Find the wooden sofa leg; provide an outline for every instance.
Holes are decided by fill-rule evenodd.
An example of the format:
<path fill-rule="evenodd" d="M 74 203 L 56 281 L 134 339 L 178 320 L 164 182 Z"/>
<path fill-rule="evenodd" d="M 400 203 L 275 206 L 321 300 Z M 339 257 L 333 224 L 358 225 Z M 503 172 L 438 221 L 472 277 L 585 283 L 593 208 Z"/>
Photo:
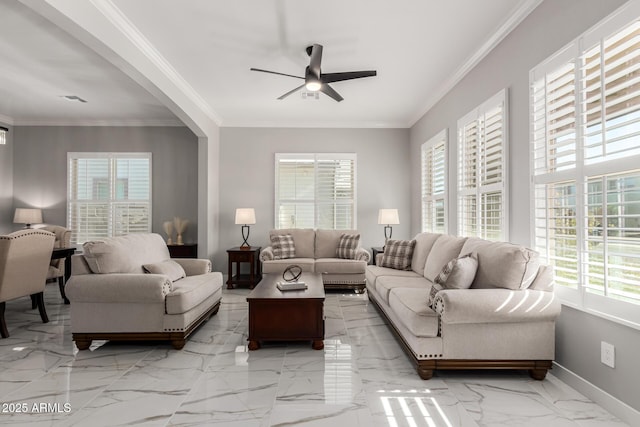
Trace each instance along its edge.
<path fill-rule="evenodd" d="M 530 376 L 534 379 L 540 381 L 544 380 L 546 376 L 548 370 L 546 369 L 531 369 L 528 371 Z"/>
<path fill-rule="evenodd" d="M 428 380 L 432 378 L 434 371 L 433 369 L 430 369 L 422 367 L 418 367 L 417 370 L 419 377 L 424 380 Z"/>
<path fill-rule="evenodd" d="M 79 350 L 85 350 L 89 349 L 90 345 L 91 345 L 92 341 L 91 339 L 76 339 L 74 340 L 76 345 Z"/>
<path fill-rule="evenodd" d="M 174 349 L 179 350 L 181 350 L 185 345 L 185 339 L 175 339 L 171 341 L 171 343 Z"/>
<path fill-rule="evenodd" d="M 9 333 L 7 327 L 4 315 L 5 309 L 5 302 L 0 302 L 0 337 L 5 338 L 9 337 Z"/>

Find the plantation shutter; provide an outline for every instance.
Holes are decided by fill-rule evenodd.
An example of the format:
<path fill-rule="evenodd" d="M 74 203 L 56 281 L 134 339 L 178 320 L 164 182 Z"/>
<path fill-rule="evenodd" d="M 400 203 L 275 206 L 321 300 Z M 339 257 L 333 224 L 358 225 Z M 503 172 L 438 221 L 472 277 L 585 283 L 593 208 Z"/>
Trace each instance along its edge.
<path fill-rule="evenodd" d="M 68 211 L 67 227 L 72 230 L 72 243 L 77 244 L 101 238 L 139 232 L 151 232 L 151 153 L 68 153 Z"/>
<path fill-rule="evenodd" d="M 446 153 L 447 133 L 446 130 L 441 132 L 422 145 L 421 149 L 422 191 L 422 230 L 437 233 L 447 233 L 446 210 L 446 193 L 447 189 L 446 164 Z"/>
<path fill-rule="evenodd" d="M 628 18 L 639 15 L 627 12 L 619 14 L 581 36 L 578 40 L 531 71 L 531 142 L 534 177 L 533 181 L 534 225 L 535 247 L 554 269 L 560 294 L 582 306 L 640 324 L 637 307 L 640 302 L 640 136 L 640 23 L 637 18 L 630 23 Z M 628 302 L 636 303 L 630 309 Z"/>
<path fill-rule="evenodd" d="M 503 240 L 507 238 L 508 226 L 506 204 L 507 136 L 506 129 L 506 91 L 502 91 L 458 121 L 458 143 L 459 147 L 458 168 L 458 233 L 464 236 L 472 236 L 495 240 Z"/>
<path fill-rule="evenodd" d="M 334 229 L 355 229 L 355 202 L 356 198 L 355 169 L 355 154 L 326 154 L 276 154 L 276 228 L 311 228 Z"/>

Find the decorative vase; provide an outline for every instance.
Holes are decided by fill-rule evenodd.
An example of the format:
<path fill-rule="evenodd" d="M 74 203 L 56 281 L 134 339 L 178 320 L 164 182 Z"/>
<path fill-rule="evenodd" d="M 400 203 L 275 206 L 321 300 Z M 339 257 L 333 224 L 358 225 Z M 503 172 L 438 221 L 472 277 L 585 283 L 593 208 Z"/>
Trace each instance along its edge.
<path fill-rule="evenodd" d="M 171 245 L 173 244 L 172 237 L 173 229 L 173 225 L 172 221 L 165 221 L 163 224 L 163 228 L 165 232 L 167 235 L 167 245 Z"/>
<path fill-rule="evenodd" d="M 182 235 L 185 231 L 189 221 L 188 220 L 184 220 L 179 217 L 174 217 L 173 222 L 173 224 L 176 230 L 177 235 L 176 244 L 179 245 L 184 245 Z"/>

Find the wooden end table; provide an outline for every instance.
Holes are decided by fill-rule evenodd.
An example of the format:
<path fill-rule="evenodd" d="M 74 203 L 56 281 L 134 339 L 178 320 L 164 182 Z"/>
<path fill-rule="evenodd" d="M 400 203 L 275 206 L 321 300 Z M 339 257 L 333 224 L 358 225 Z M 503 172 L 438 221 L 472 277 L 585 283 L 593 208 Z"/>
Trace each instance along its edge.
<path fill-rule="evenodd" d="M 248 285 L 251 290 L 262 280 L 262 275 L 261 264 L 259 258 L 261 247 L 252 246 L 244 248 L 240 247 L 235 247 L 227 250 L 228 256 L 228 273 L 227 288 L 230 289 L 237 285 Z M 241 274 L 241 263 L 250 263 L 249 274 Z M 233 264 L 236 263 L 235 274 L 233 276 Z"/>
<path fill-rule="evenodd" d="M 384 253 L 384 247 L 372 247 L 372 265 L 376 265 L 376 258 L 379 253 Z"/>
<path fill-rule="evenodd" d="M 300 280 L 305 282 L 309 288 L 302 290 L 280 291 L 275 284 L 283 277 L 279 274 L 265 274 L 263 279 L 260 283 L 247 297 L 249 308 L 249 319 L 248 346 L 249 350 L 256 350 L 260 348 L 260 341 L 312 341 L 312 349 L 319 350 L 324 349 L 324 319 L 323 308 L 325 297 L 323 281 L 321 273 L 303 273 Z"/>
<path fill-rule="evenodd" d="M 191 243 L 189 244 L 182 244 L 184 245 L 173 244 L 167 245 L 171 258 L 197 258 L 197 243 Z"/>

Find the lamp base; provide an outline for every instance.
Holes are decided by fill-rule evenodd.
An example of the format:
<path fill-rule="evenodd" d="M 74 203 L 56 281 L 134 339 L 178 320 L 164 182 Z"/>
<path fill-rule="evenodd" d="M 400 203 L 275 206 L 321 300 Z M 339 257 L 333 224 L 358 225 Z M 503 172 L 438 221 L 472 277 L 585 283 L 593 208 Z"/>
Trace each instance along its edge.
<path fill-rule="evenodd" d="M 241 251 L 242 250 L 248 250 L 252 247 L 251 246 L 248 242 L 248 238 L 250 233 L 250 227 L 247 225 L 243 225 L 241 228 L 243 240 L 243 242 L 240 246 Z M 246 230 L 246 236 L 245 233 L 245 228 Z"/>

